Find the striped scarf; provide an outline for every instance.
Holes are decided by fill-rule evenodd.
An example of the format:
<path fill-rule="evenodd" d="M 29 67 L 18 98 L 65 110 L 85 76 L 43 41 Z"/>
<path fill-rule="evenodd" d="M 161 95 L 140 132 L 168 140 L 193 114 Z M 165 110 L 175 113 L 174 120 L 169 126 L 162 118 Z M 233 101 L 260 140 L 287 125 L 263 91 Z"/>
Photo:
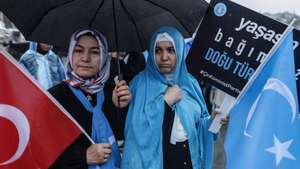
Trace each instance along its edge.
<path fill-rule="evenodd" d="M 110 71 L 110 62 L 111 58 L 108 54 L 108 48 L 106 39 L 103 35 L 98 32 L 94 30 L 82 30 L 76 32 L 72 35 L 69 47 L 67 63 L 66 68 L 66 82 L 72 86 L 78 88 L 79 88 L 88 93 L 93 94 L 103 90 L 105 82 L 108 80 Z M 88 79 L 84 79 L 75 74 L 73 70 L 72 59 L 73 52 L 76 44 L 80 37 L 88 33 L 93 35 L 96 39 L 99 45 L 101 61 L 101 64 L 99 68 L 99 71 L 95 77 Z"/>

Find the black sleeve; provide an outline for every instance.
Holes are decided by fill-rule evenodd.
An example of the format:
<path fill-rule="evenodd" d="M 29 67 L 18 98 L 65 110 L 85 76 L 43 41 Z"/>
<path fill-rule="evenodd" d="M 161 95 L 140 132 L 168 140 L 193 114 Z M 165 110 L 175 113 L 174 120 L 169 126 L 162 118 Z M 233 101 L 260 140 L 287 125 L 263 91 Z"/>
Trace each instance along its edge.
<path fill-rule="evenodd" d="M 91 113 L 87 112 L 83 107 L 79 101 L 75 98 L 73 94 L 70 90 L 67 85 L 62 82 L 62 83 L 48 90 L 56 99 L 72 116 L 86 131 L 87 133 L 91 133 L 91 122 L 92 118 Z M 87 149 L 91 144 L 89 140 L 87 139 L 85 135 L 81 134 L 75 141 L 64 150 L 50 168 L 51 169 L 86 169 L 88 168 L 86 160 L 86 153 Z"/>
<path fill-rule="evenodd" d="M 86 160 L 86 150 L 87 150 L 86 146 L 82 145 L 82 144 L 86 138 L 85 137 L 82 133 L 71 145 L 67 147 L 67 148 L 59 157 L 55 162 L 50 168 L 51 169 L 87 169 L 88 167 Z"/>
<path fill-rule="evenodd" d="M 123 140 L 124 138 L 124 131 L 125 123 L 128 107 L 122 108 L 123 109 L 118 108 L 113 104 L 112 99 L 112 92 L 114 88 L 114 84 L 106 84 L 105 88 L 104 89 L 105 96 L 105 100 L 103 104 L 102 109 L 105 114 L 105 115 L 109 122 L 115 136 L 117 140 Z"/>

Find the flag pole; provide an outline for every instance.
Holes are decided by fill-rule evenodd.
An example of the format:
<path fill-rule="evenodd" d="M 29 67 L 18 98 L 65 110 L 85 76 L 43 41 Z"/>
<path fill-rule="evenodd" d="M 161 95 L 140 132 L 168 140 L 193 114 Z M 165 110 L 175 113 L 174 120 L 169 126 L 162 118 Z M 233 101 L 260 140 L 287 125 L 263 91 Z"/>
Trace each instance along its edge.
<path fill-rule="evenodd" d="M 43 94 L 45 94 L 58 108 L 72 121 L 80 130 L 87 138 L 92 144 L 96 144 L 95 143 L 93 140 L 87 133 L 83 128 L 70 114 L 51 94 L 43 89 L 41 87 L 33 77 L 29 74 L 27 72 L 12 56 L 1 47 L 0 48 L 0 52 L 4 53 L 4 57 L 7 59 L 15 66 L 29 79 L 33 82 L 33 84 L 41 90 Z"/>
<path fill-rule="evenodd" d="M 271 58 L 282 42 L 291 30 L 294 28 L 293 25 L 296 19 L 294 17 L 287 27 L 280 38 L 277 42 L 277 44 L 276 42 L 268 53 L 266 57 L 263 61 L 264 62 L 260 64 L 254 73 L 250 78 L 249 80 L 244 87 L 238 96 L 235 100 L 234 104 L 232 105 L 238 104 L 240 100 L 245 94 L 248 89 L 253 83 L 254 81 L 262 70 L 266 64 Z"/>

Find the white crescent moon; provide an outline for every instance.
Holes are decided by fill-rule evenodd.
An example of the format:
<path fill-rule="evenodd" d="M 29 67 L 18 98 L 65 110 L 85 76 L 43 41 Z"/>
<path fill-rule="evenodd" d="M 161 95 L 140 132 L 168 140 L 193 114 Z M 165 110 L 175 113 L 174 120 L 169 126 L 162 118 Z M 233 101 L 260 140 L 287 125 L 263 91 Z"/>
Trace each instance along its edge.
<path fill-rule="evenodd" d="M 292 111 L 292 116 L 291 123 L 293 123 L 295 119 L 297 114 L 296 109 L 296 102 L 294 97 L 292 93 L 288 87 L 282 82 L 280 80 L 273 78 L 269 78 L 262 91 L 257 98 L 254 103 L 251 107 L 247 117 L 246 122 L 244 133 L 244 135 L 251 138 L 252 136 L 247 132 L 247 128 L 257 106 L 258 100 L 259 100 L 261 96 L 263 91 L 268 90 L 272 90 L 276 92 L 286 99 L 290 106 Z"/>
<path fill-rule="evenodd" d="M 14 155 L 8 160 L 4 162 L 0 163 L 0 166 L 9 164 L 19 159 L 25 150 L 26 147 L 29 141 L 30 135 L 30 126 L 28 121 L 23 112 L 18 109 L 17 108 L 10 105 L 2 104 L 0 104 L 0 117 L 2 117 L 9 120 L 10 121 L 14 124 L 17 130 L 19 138 L 19 142 L 18 147 Z"/>

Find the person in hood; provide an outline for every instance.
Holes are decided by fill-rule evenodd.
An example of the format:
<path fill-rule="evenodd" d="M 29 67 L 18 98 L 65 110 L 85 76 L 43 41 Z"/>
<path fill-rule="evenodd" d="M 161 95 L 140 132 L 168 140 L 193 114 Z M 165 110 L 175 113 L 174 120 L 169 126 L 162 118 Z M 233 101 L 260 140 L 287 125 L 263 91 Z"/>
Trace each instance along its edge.
<path fill-rule="evenodd" d="M 19 61 L 20 64 L 33 76 L 44 89 L 48 89 L 53 86 L 56 85 L 65 79 L 65 73 L 63 64 L 61 60 L 51 49 L 52 47 L 49 45 L 44 43 L 30 42 L 30 46 L 28 50 L 22 55 Z"/>
<path fill-rule="evenodd" d="M 125 125 L 125 143 L 121 169 L 210 169 L 212 164 L 212 160 L 214 139 L 214 135 L 208 131 L 211 121 L 211 117 L 207 110 L 206 105 L 201 90 L 197 81 L 192 75 L 188 73 L 185 60 L 184 40 L 180 32 L 173 28 L 169 27 L 163 27 L 155 32 L 151 40 L 148 59 L 146 63 L 146 68 L 131 81 L 130 88 L 132 95 L 132 100 L 129 107 Z"/>

